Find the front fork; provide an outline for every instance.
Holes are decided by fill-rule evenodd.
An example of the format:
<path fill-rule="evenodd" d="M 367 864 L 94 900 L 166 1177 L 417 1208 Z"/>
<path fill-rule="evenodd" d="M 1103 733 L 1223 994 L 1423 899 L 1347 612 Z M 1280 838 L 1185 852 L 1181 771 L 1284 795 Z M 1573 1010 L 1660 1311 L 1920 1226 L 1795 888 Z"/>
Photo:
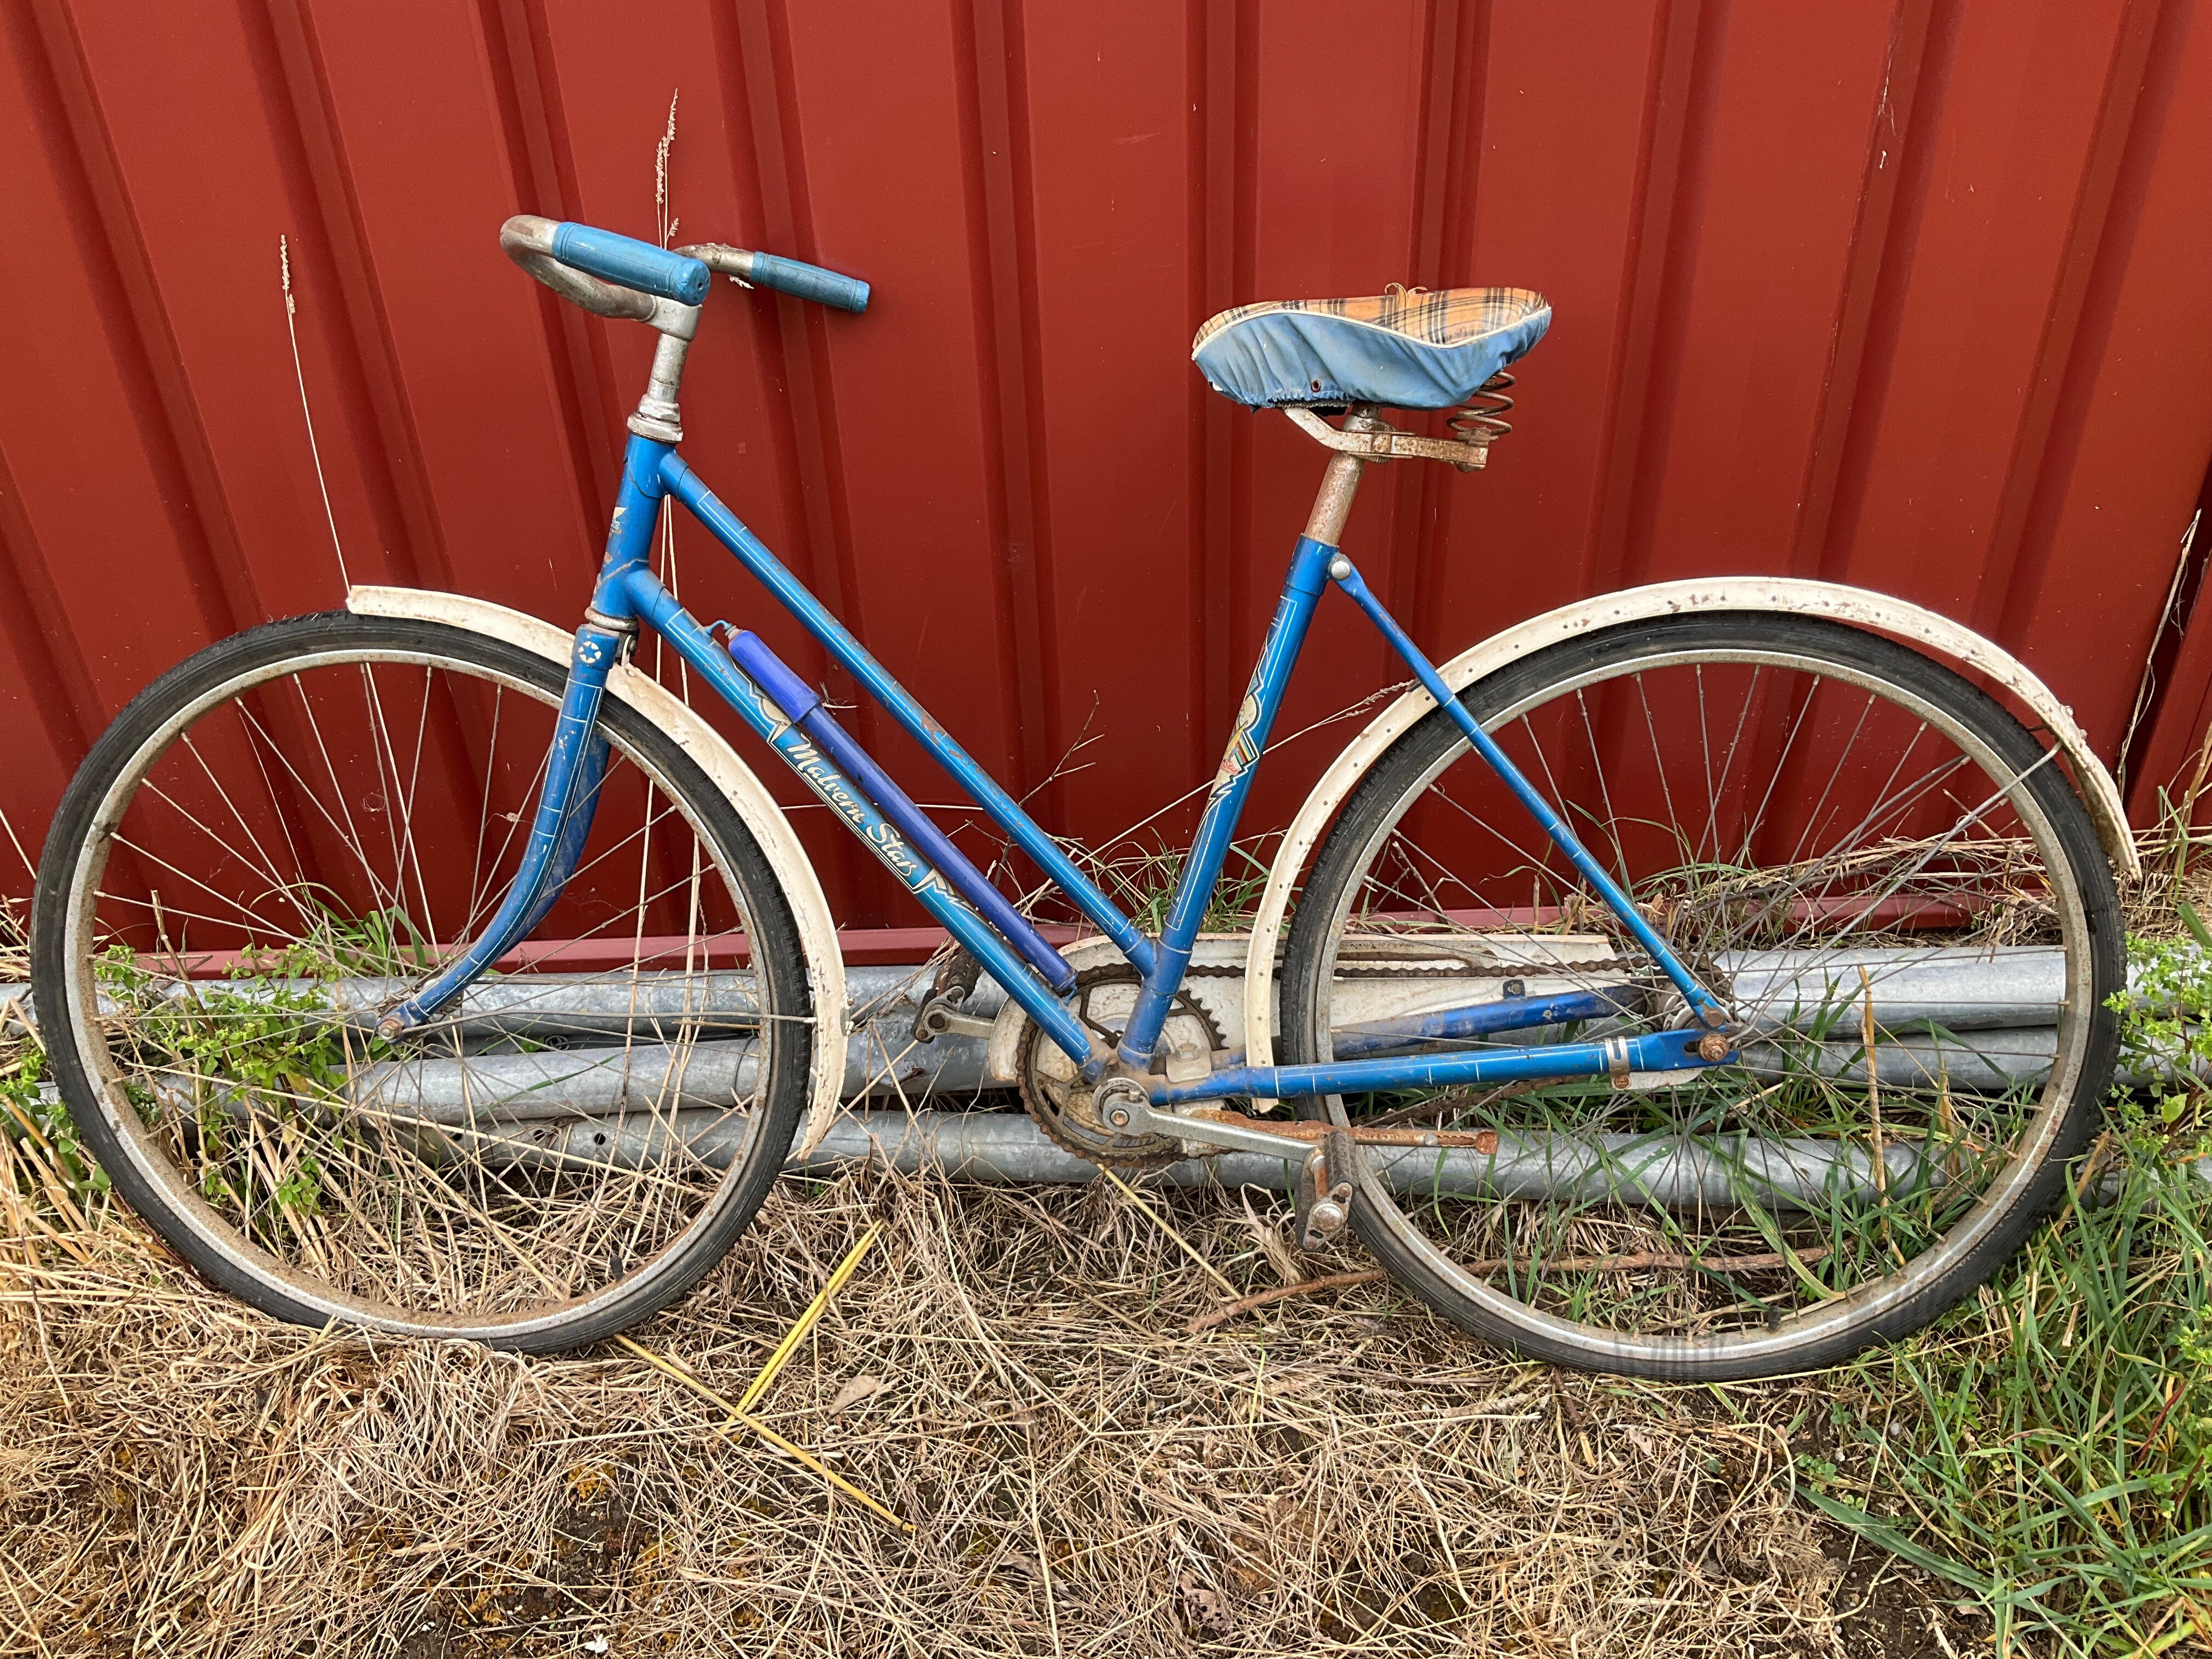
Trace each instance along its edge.
<path fill-rule="evenodd" d="M 626 635 L 618 629 L 588 620 L 575 634 L 569 670 L 540 796 L 520 869 L 496 915 L 465 951 L 429 982 L 380 1020 L 377 1034 L 388 1041 L 427 1023 L 474 979 L 527 938 L 557 902 L 575 868 L 592 826 L 611 749 L 597 720 L 610 672 L 619 656 Z"/>
<path fill-rule="evenodd" d="M 593 822 L 610 752 L 599 718 L 610 674 L 638 627 L 618 583 L 622 574 L 646 564 L 660 508 L 659 460 L 667 445 L 635 434 L 629 441 L 598 586 L 573 645 L 568 674 L 532 830 L 518 873 L 497 913 L 469 946 L 430 981 L 381 1018 L 377 1035 L 389 1041 L 426 1024 L 471 982 L 528 937 L 557 902 L 575 869 Z"/>
<path fill-rule="evenodd" d="M 670 446 L 635 433 L 629 441 L 594 596 L 574 641 L 568 678 L 529 841 L 515 879 L 490 923 L 452 963 L 379 1022 L 378 1035 L 389 1040 L 424 1024 L 475 979 L 528 937 L 557 902 L 574 871 L 592 823 L 609 757 L 609 744 L 598 721 L 609 677 L 638 626 L 620 584 L 623 574 L 647 563 L 660 510 L 659 462 Z"/>

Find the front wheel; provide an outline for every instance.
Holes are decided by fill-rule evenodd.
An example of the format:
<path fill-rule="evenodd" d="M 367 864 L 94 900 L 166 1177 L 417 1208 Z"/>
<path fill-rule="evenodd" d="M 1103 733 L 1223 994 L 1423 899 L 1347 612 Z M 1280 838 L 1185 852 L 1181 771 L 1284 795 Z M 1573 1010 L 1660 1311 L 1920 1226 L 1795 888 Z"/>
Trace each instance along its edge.
<path fill-rule="evenodd" d="M 1741 1063 L 1687 1073 L 1304 1102 L 1309 1116 L 1475 1132 L 1446 1150 L 1370 1148 L 1353 1209 L 1360 1237 L 1401 1281 L 1464 1328 L 1553 1363 L 1654 1376 L 1725 1380 L 1807 1370 L 1919 1328 L 1980 1284 L 2051 1207 L 2110 1083 L 2124 952 L 2115 887 L 2092 824 L 2048 743 L 1959 675 L 1889 641 L 1822 621 L 1752 613 L 1637 622 L 1553 647 L 1476 682 L 1461 698 L 1735 1019 Z M 1422 955 L 1449 969 L 1420 992 L 1427 1007 L 1586 989 L 1604 993 L 1620 1012 L 1574 1028 L 1499 1032 L 1461 1046 L 1629 1036 L 1689 1023 L 1681 998 L 1438 709 L 1377 757 L 1323 843 L 1293 921 L 1282 978 L 1284 1062 L 1329 1060 L 1375 1005 L 1362 957 Z"/>
<path fill-rule="evenodd" d="M 433 623 L 336 614 L 281 621 L 216 644 L 162 677 L 128 706 L 91 750 L 58 808 L 39 872 L 33 934 L 34 1002 L 58 1083 L 79 1133 L 130 1206 L 210 1279 L 276 1316 L 547 1350 L 591 1342 L 662 1307 L 700 1279 L 751 1217 L 781 1166 L 803 1105 L 815 1029 L 802 947 L 787 902 L 761 849 L 726 799 L 670 736 L 611 696 L 600 714 L 611 746 L 592 831 L 562 898 L 515 949 L 425 1026 L 386 1043 L 377 1024 L 484 927 L 517 873 L 565 684 L 561 666 L 515 647 Z"/>

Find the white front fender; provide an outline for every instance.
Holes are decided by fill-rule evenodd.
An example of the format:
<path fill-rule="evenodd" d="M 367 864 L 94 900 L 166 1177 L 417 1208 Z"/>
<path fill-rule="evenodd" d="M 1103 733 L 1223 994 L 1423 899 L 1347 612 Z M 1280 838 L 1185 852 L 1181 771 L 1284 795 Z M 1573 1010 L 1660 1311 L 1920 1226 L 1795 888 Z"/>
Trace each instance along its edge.
<path fill-rule="evenodd" d="M 2126 876 L 2139 875 L 2141 864 L 2118 789 L 2069 709 L 2036 676 L 2003 649 L 1956 622 L 1906 601 L 1844 585 L 1790 578 L 1719 577 L 1650 585 L 1588 599 L 1524 621 L 1465 652 L 1438 670 L 1455 693 L 1524 656 L 1565 640 L 1625 623 L 1692 611 L 1778 611 L 1820 617 L 1905 640 L 1995 683 L 2056 738 L 2113 866 Z M 1291 894 L 1325 829 L 1374 759 L 1437 705 L 1425 690 L 1414 687 L 1382 711 L 1339 756 L 1304 803 L 1277 854 L 1258 909 L 1247 952 L 1245 1019 L 1248 1064 L 1273 1064 L 1273 976 L 1283 924 Z"/>
<path fill-rule="evenodd" d="M 806 1122 L 797 1152 L 810 1152 L 828 1131 L 838 1111 L 845 1066 L 848 1018 L 843 967 L 835 923 L 811 862 L 776 802 L 764 786 L 702 715 L 630 664 L 618 664 L 611 673 L 607 690 L 665 732 L 722 792 L 756 839 L 792 908 L 806 953 L 810 990 L 817 1020 Z M 347 610 L 360 614 L 434 622 L 520 647 L 566 668 L 571 655 L 573 635 L 543 620 L 490 602 L 446 592 L 357 585 L 348 592 Z"/>

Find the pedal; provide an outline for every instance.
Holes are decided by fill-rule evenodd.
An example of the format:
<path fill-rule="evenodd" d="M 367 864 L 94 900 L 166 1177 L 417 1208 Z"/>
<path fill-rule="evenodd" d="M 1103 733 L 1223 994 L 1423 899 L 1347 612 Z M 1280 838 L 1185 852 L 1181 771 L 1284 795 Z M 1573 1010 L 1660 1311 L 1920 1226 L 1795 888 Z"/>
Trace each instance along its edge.
<path fill-rule="evenodd" d="M 1349 1219 L 1352 1197 L 1351 1175 L 1356 1153 L 1355 1143 L 1342 1127 L 1331 1128 L 1303 1162 L 1294 1193 L 1294 1235 L 1301 1249 L 1317 1250 L 1340 1236 Z"/>
<path fill-rule="evenodd" d="M 961 1012 L 962 999 L 945 993 L 934 993 L 923 1001 L 912 1028 L 912 1035 L 918 1042 L 929 1043 L 939 1036 L 957 1035 L 988 1040 L 995 1030 L 995 1020 Z"/>
<path fill-rule="evenodd" d="M 963 950 L 956 952 L 933 978 L 931 994 L 921 1002 L 911 1033 L 915 1041 L 927 1044 L 941 1035 L 959 1035 L 987 1039 L 993 1034 L 996 1021 L 962 1012 L 964 1003 L 980 981 L 981 965 Z"/>
<path fill-rule="evenodd" d="M 954 1002 L 963 1002 L 980 982 L 981 970 L 980 963 L 965 948 L 957 950 L 940 967 L 933 981 L 933 992 Z"/>

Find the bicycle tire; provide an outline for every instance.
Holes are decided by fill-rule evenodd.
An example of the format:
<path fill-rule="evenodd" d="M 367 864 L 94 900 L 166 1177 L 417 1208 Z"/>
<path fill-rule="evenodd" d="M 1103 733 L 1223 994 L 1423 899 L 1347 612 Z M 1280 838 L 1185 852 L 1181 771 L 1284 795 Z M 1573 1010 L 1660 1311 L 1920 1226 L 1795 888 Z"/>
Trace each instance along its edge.
<path fill-rule="evenodd" d="M 693 835 L 691 906 L 702 905 L 699 848 L 704 848 L 749 938 L 757 1035 L 751 1041 L 755 1084 L 730 1134 L 736 1143 L 720 1179 L 699 1173 L 712 1164 L 668 1141 L 654 1119 L 622 1118 L 647 1138 L 639 1168 L 678 1169 L 664 1185 L 690 1179 L 699 1190 L 696 1208 L 657 1243 L 644 1223 L 632 1219 L 631 1236 L 647 1253 L 629 1260 L 618 1242 L 610 1252 L 605 1284 L 566 1266 L 562 1283 L 584 1283 L 578 1294 L 554 1297 L 550 1277 L 544 1300 L 524 1305 L 481 1308 L 432 1306 L 387 1300 L 322 1276 L 264 1247 L 243 1199 L 234 1206 L 249 1222 L 227 1218 L 159 1147 L 149 1116 L 166 1109 L 131 1099 L 152 1060 L 129 1059 L 136 1085 L 126 1085 L 100 1010 L 120 994 L 95 981 L 115 957 L 100 939 L 100 876 L 115 846 L 131 847 L 118 828 L 143 798 L 157 805 L 165 790 L 148 781 L 168 756 L 188 748 L 205 770 L 207 744 L 189 740 L 222 714 L 241 732 L 276 705 L 266 687 L 307 684 L 306 676 L 328 670 L 358 676 L 380 727 L 387 715 L 379 674 L 420 669 L 426 688 L 435 669 L 453 670 L 459 696 L 491 698 L 514 729 L 557 707 L 565 678 L 562 666 L 520 647 L 440 623 L 332 612 L 275 622 L 216 643 L 154 681 L 119 714 L 80 766 L 56 814 L 38 872 L 31 944 L 34 1002 L 56 1080 L 78 1133 L 129 1206 L 210 1282 L 281 1320 L 319 1327 L 332 1320 L 415 1335 L 467 1338 L 514 1350 L 546 1351 L 588 1345 L 646 1317 L 692 1289 L 750 1221 L 781 1166 L 805 1104 L 814 1025 L 802 942 L 789 905 L 765 856 L 732 806 L 676 741 L 630 705 L 608 696 L 599 715 L 617 765 L 633 768 L 641 781 L 640 869 L 653 854 L 653 834 Z M 417 1138 L 446 1147 L 416 1158 L 404 1131 L 386 1120 L 380 1136 L 356 1130 L 356 1145 L 373 1144 L 393 1170 L 406 1158 L 458 1173 L 522 1215 L 532 1190 L 582 1216 L 590 1206 L 568 1195 L 595 1177 L 611 1192 L 618 1187 L 611 1156 L 599 1165 L 565 1152 L 530 1158 L 509 1152 L 484 1175 L 472 1103 L 463 1127 Z M 263 1098 L 225 1079 L 222 1126 L 258 1109 Z M 672 1018 L 665 1028 L 694 1047 L 669 1048 L 682 1061 L 699 1054 L 697 1020 Z M 240 995 L 270 996 L 257 981 L 240 991 L 234 977 L 214 982 L 227 1009 Z M 634 1053 L 641 1023 L 624 1016 L 623 1054 Z M 424 690 L 416 742 L 434 718 L 432 692 Z M 282 981 L 276 1006 L 295 986 L 313 986 L 313 971 Z M 327 1104 L 319 1085 L 316 1123 L 345 1115 Z M 218 993 L 163 991 L 196 1007 Z M 202 1129 L 161 1130 L 204 1148 Z M 312 1115 L 296 1098 L 284 1107 L 295 1126 Z M 338 763 L 325 755 L 333 796 L 342 796 Z M 412 852 L 417 802 L 410 793 L 406 839 Z M 654 788 L 664 791 L 674 811 L 656 817 Z M 327 750 L 331 742 L 311 713 L 308 722 Z M 574 1238 L 594 1237 L 582 1224 L 569 1222 Z M 333 1236 L 355 1224 L 341 1211 Z M 689 1008 L 692 979 L 678 987 Z M 651 1202 L 674 1210 L 676 1200 L 656 1196 Z M 554 981 L 507 980 L 508 988 Z M 502 741 L 495 717 L 489 744 Z M 553 1170 L 532 1188 L 533 1171 Z"/>
<path fill-rule="evenodd" d="M 1627 1290 L 1548 1288 L 1540 1283 L 1543 1265 L 1532 1252 L 1516 1259 L 1516 1245 L 1468 1269 L 1437 1241 L 1471 1231 L 1458 1207 L 1445 1205 L 1439 1176 L 1425 1204 L 1407 1202 L 1369 1170 L 1358 1183 L 1352 1215 L 1359 1237 L 1399 1282 L 1448 1319 L 1479 1336 L 1530 1357 L 1577 1367 L 1672 1379 L 1722 1380 L 1766 1376 L 1832 1364 L 1874 1343 L 1893 1340 L 1923 1327 L 1983 1284 L 2051 1210 L 2063 1191 L 2064 1167 L 2087 1143 L 2110 1079 L 2117 1042 L 2117 1017 L 2106 1004 L 2124 983 L 2124 940 L 2115 884 L 2088 814 L 2052 757 L 2054 745 L 2039 742 L 2003 706 L 1950 669 L 1885 638 L 1822 620 L 1755 613 L 1668 617 L 1626 624 L 1549 647 L 1470 684 L 1460 701 L 1494 736 L 1509 730 L 1571 732 L 1577 709 L 1592 760 L 1577 776 L 1595 775 L 1608 801 L 1603 813 L 1585 802 L 1579 813 L 1584 823 L 1612 822 L 1618 854 L 1643 831 L 1626 823 L 1598 755 L 1605 742 L 1589 710 L 1633 671 L 1662 793 L 1671 803 L 1664 755 L 1688 744 L 1687 733 L 1662 735 L 1652 720 L 1645 678 L 1665 669 L 1695 669 L 1698 722 L 1705 726 L 1707 678 L 1748 677 L 1747 710 L 1767 665 L 1779 684 L 1784 667 L 1812 676 L 1800 723 L 1808 721 L 1822 685 L 1865 688 L 1869 708 L 1881 697 L 1884 720 L 1893 707 L 1932 727 L 1965 755 L 1976 749 L 1993 758 L 2003 808 L 1990 807 L 1991 818 L 2006 814 L 2024 830 L 2042 864 L 2051 927 L 2059 933 L 2067 978 L 2050 1069 L 2039 1104 L 2009 1109 L 2026 1113 L 2019 1150 L 1990 1177 L 1987 1188 L 1927 1250 L 1916 1250 L 1903 1270 L 1862 1285 L 1845 1285 L 1782 1316 L 1770 1304 L 1759 1328 L 1755 1309 L 1741 1310 L 1745 1325 L 1705 1335 L 1622 1328 L 1628 1314 L 1604 1310 L 1635 1304 Z M 1333 963 L 1358 893 L 1382 890 L 1381 860 L 1419 800 L 1443 787 L 1468 744 L 1445 710 L 1438 708 L 1376 757 L 1354 789 L 1316 859 L 1291 928 L 1283 977 L 1283 1063 L 1322 1060 L 1334 1054 L 1329 1012 Z M 1653 1304 L 1674 1317 L 1666 1267 L 1642 1274 L 1618 1266 L 1666 1253 L 1625 1244 L 1611 1257 L 1567 1257 L 1571 1267 L 1597 1264 L 1589 1279 L 1654 1283 Z M 1814 893 L 1819 901 L 1792 897 L 1791 938 L 1813 937 L 1826 903 L 1840 917 L 1849 909 L 1801 881 L 1767 884 L 1766 915 L 1774 915 L 1773 892 Z M 1607 1216 L 1633 1212 L 1625 1231 L 1686 1237 L 1693 1224 L 1719 1233 L 1728 1225 L 1724 1204 L 1692 1222 L 1649 1220 L 1659 1205 L 1611 1205 Z M 1781 1045 L 1832 1092 L 1844 1091 L 1850 1062 L 1830 1076 L 1835 1026 L 1819 1029 L 1826 1048 L 1808 1041 Z M 1576 1226 L 1596 1227 L 1595 1216 L 1569 1212 L 1585 1200 L 1572 1194 L 1542 1200 L 1560 1212 L 1559 1224 L 1519 1213 L 1525 1237 L 1565 1239 Z M 1875 1152 L 1864 1165 L 1880 1190 L 1875 1206 L 1885 1231 L 1893 1215 L 1885 1159 L 1895 1154 L 1898 1143 L 1880 1140 L 1881 1091 L 1874 1091 Z M 1341 1096 L 1299 1103 L 1303 1116 L 1352 1121 Z M 1508 1103 L 1516 1124 L 1558 1121 L 1539 1115 L 1540 1099 Z M 1747 1271 L 1729 1267 L 1728 1286 L 1712 1296 L 1745 1301 Z M 1694 878 L 1686 878 L 1674 915 L 1695 919 Z M 1942 1177 L 1927 1178 L 1930 1218 L 1947 1204 Z M 1693 1298 L 1709 1274 L 1690 1266 L 1678 1274 Z M 1937 1079 L 1939 1108 L 1959 1109 L 1946 1071 Z M 1883 1037 L 1863 1048 L 1866 1071 L 1879 1072 Z M 1637 1097 L 1640 1132 L 1662 1108 L 1641 1105 L 1661 1091 Z M 1875 1018 L 1875 981 L 1863 977 L 1866 1021 Z M 1632 750 L 1632 721 L 1622 720 L 1618 746 L 1625 757 Z M 1561 741 L 1563 772 L 1584 763 Z M 1777 1256 L 1786 1267 L 1793 1245 L 1785 1229 Z M 1512 1202 L 1499 1198 L 1483 1201 L 1504 1214 Z M 1705 735 L 1709 783 L 1713 745 L 1709 730 Z M 1507 1236 L 1510 1225 L 1499 1221 L 1486 1237 Z M 1498 1279 L 1527 1281 L 1501 1292 Z M 1541 756 L 1544 740 L 1532 736 L 1527 741 Z M 1679 822 L 1674 827 L 1677 846 L 1686 844 Z M 1754 820 L 1744 845 L 1763 831 Z M 1481 817 L 1475 806 L 1462 806 L 1465 816 Z M 1474 787 L 1451 785 L 1471 799 Z M 1937 1144 L 1931 1127 L 1922 1146 Z M 1713 835 L 1717 868 L 1721 837 Z M 1773 1302 L 1789 1299 L 1788 1284 Z"/>

